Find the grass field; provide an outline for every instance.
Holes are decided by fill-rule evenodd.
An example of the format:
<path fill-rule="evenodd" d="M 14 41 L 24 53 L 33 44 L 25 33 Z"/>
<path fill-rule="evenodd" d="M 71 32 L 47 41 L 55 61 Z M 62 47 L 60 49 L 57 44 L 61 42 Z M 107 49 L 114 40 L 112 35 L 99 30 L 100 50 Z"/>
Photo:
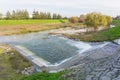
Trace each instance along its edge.
<path fill-rule="evenodd" d="M 67 20 L 0 20 L 0 26 L 2 26 L 9 25 L 7 26 L 14 25 L 28 25 L 39 24 L 43 24 L 56 23 L 64 23 L 69 21 Z"/>
<path fill-rule="evenodd" d="M 113 23 L 116 27 L 101 31 L 97 32 L 93 32 L 82 34 L 76 35 L 72 34 L 74 35 L 66 34 L 63 35 L 66 36 L 71 39 L 77 39 L 78 41 L 78 39 L 82 41 L 93 42 L 107 41 L 111 41 L 115 39 L 120 38 L 120 20 L 114 20 Z"/>
<path fill-rule="evenodd" d="M 33 32 L 43 31 L 47 30 L 56 29 L 63 27 L 66 22 L 68 22 L 68 20 L 0 20 L 0 36 L 6 35 L 21 34 Z"/>

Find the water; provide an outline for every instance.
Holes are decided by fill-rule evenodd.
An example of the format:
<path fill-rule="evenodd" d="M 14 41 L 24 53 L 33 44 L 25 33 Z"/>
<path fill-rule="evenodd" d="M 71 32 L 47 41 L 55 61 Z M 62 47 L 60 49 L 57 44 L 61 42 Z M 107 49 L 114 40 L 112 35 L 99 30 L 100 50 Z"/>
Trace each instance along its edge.
<path fill-rule="evenodd" d="M 87 45 L 85 43 L 81 43 L 73 41 L 69 39 L 63 38 L 58 36 L 54 36 L 48 35 L 48 32 L 38 32 L 40 33 L 36 33 L 24 34 L 20 35 L 6 36 L 1 36 L 0 39 L 0 43 L 10 44 L 15 45 L 19 45 L 24 47 L 31 51 L 32 52 L 36 54 L 34 55 L 40 56 L 38 57 L 42 58 L 47 61 L 51 63 L 52 64 L 59 63 L 64 60 L 73 56 L 79 53 L 88 46 L 90 45 L 85 46 Z M 83 44 L 83 48 L 82 46 Z"/>

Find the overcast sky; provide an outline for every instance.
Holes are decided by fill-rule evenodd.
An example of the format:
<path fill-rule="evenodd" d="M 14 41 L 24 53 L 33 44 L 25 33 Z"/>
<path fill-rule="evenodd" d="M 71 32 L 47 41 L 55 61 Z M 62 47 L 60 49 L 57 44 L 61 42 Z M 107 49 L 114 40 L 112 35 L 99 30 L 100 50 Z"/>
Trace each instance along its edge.
<path fill-rule="evenodd" d="M 55 13 L 59 13 L 63 15 L 64 16 L 79 16 L 81 14 L 85 14 L 89 12 L 101 12 L 101 13 L 113 16 L 120 15 L 120 0 L 0 0 L 0 12 L 4 14 L 9 10 L 10 11 L 18 9 L 27 9 L 30 13 L 35 9 L 41 11 L 43 11 Z"/>

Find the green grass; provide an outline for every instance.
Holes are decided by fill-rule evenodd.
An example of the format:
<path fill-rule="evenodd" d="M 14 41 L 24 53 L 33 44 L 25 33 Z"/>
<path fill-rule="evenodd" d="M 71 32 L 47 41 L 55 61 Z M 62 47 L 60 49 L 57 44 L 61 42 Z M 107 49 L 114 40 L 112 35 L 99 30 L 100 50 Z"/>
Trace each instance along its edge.
<path fill-rule="evenodd" d="M 6 52 L 6 49 L 2 48 L 0 48 L 0 80 L 16 80 L 22 76 L 24 75 L 20 74 L 20 72 L 18 73 L 16 73 L 16 70 L 20 70 L 20 71 L 27 67 L 31 66 L 31 63 L 20 55 L 20 54 L 13 49 L 11 49 L 11 50 Z M 1 45 L 3 46 L 8 48 L 8 45 Z"/>
<path fill-rule="evenodd" d="M 120 20 L 113 20 L 112 24 L 118 26 L 120 25 Z"/>
<path fill-rule="evenodd" d="M 26 25 L 33 24 L 31 25 L 36 24 L 42 24 L 55 23 L 64 23 L 69 21 L 67 20 L 0 20 L 0 26 L 9 25 Z"/>
<path fill-rule="evenodd" d="M 104 30 L 103 31 L 93 32 L 86 33 L 77 35 L 73 34 L 74 35 L 64 34 L 64 36 L 66 36 L 71 39 L 74 39 L 88 42 L 97 42 L 106 41 L 110 41 L 114 40 L 118 38 L 120 38 L 120 20 L 114 20 L 113 23 L 114 25 L 115 23 L 116 27 Z"/>
<path fill-rule="evenodd" d="M 62 80 L 61 78 L 61 74 L 62 76 L 63 72 L 54 73 L 50 73 L 40 72 L 42 73 L 37 73 L 29 76 L 25 76 L 19 79 L 20 80 Z"/>
<path fill-rule="evenodd" d="M 64 25 L 69 21 L 67 20 L 0 20 L 0 36 L 9 35 L 18 34 L 22 34 L 34 32 L 44 31 L 47 30 L 56 29 L 64 27 Z"/>

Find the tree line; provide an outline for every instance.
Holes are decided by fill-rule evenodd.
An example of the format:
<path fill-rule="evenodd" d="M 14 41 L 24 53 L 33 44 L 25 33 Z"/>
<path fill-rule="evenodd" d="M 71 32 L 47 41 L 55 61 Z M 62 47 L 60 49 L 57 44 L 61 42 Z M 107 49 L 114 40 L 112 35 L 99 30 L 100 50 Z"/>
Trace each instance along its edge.
<path fill-rule="evenodd" d="M 35 9 L 32 13 L 32 17 L 31 18 L 27 10 L 16 10 L 18 11 L 13 10 L 12 12 L 8 11 L 5 16 L 4 18 L 3 16 L 0 12 L 0 19 L 13 20 L 18 20 L 31 19 L 65 19 L 68 17 L 63 17 L 59 14 L 54 13 L 52 14 L 49 12 L 40 12 L 36 10 Z"/>
<path fill-rule="evenodd" d="M 99 29 L 97 28 L 101 26 L 103 27 L 104 27 L 104 28 L 109 26 L 112 21 L 112 17 L 99 13 L 94 12 L 90 13 L 89 13 L 85 15 L 80 15 L 80 17 L 72 17 L 68 20 L 73 23 L 78 23 L 82 22 L 83 23 L 88 27 L 93 27 L 95 31 Z"/>
<path fill-rule="evenodd" d="M 115 16 L 117 17 L 113 17 L 114 20 L 120 20 L 120 15 Z"/>
<path fill-rule="evenodd" d="M 50 12 L 39 12 L 34 10 L 32 15 L 32 19 L 62 19 L 62 16 L 59 14 L 54 13 L 52 16 Z"/>

